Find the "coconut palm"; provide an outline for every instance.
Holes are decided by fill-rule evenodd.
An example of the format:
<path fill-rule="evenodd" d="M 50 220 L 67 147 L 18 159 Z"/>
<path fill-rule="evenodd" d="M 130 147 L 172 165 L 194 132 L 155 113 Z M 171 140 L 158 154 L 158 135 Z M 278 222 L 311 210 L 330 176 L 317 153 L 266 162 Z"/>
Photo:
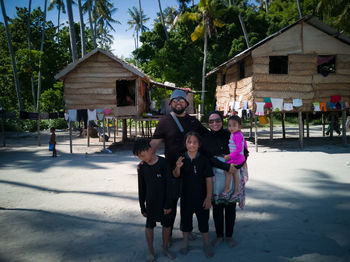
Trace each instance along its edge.
<path fill-rule="evenodd" d="M 143 24 L 149 20 L 149 17 L 147 17 L 142 13 L 142 29 L 141 26 L 141 22 L 140 15 L 138 10 L 134 5 L 131 10 L 129 7 L 128 11 L 129 15 L 130 15 L 131 19 L 127 21 L 129 28 L 126 30 L 134 29 L 134 36 L 136 39 L 136 48 L 140 47 L 139 46 L 139 32 L 143 32 L 149 30 L 145 25 Z"/>
<path fill-rule="evenodd" d="M 65 14 L 66 12 L 65 7 L 64 0 L 50 0 L 50 4 L 48 8 L 49 11 L 56 7 L 58 11 L 58 15 L 57 30 L 57 38 L 59 34 L 60 20 L 61 11 Z"/>
<path fill-rule="evenodd" d="M 158 0 L 159 8 L 161 22 L 165 33 L 166 39 L 168 40 L 169 38 L 166 26 L 165 25 L 163 14 L 163 12 L 161 6 L 160 0 Z"/>
<path fill-rule="evenodd" d="M 339 29 L 345 30 L 346 32 L 350 33 L 350 1 L 348 0 L 319 0 L 318 7 L 317 5 L 316 11 L 321 14 L 326 18 L 333 22 L 335 26 Z"/>
<path fill-rule="evenodd" d="M 33 105 L 35 109 L 36 106 L 35 92 L 34 85 L 34 81 L 32 69 L 31 64 L 31 41 L 30 34 L 31 16 L 31 8 L 32 0 L 29 0 L 28 12 L 27 23 L 27 33 L 28 51 L 29 55 L 28 56 L 28 62 L 30 74 L 31 82 L 31 86 L 33 101 Z"/>
<path fill-rule="evenodd" d="M 85 55 L 86 51 L 85 33 L 84 24 L 83 14 L 82 9 L 81 0 L 78 0 L 78 6 L 80 21 L 80 28 L 81 44 L 82 58 Z"/>
<path fill-rule="evenodd" d="M 300 3 L 300 0 L 297 0 L 297 4 L 299 15 L 300 20 L 302 17 L 303 17 Z"/>
<path fill-rule="evenodd" d="M 96 36 L 94 26 L 93 28 L 93 23 L 92 8 L 94 4 L 93 0 L 86 0 L 84 4 L 82 6 L 82 10 L 84 14 L 87 13 L 88 13 L 90 29 L 91 33 L 92 40 L 94 48 L 97 48 Z"/>
<path fill-rule="evenodd" d="M 183 14 L 187 8 L 187 3 L 191 2 L 189 1 L 191 0 L 177 0 L 177 1 L 179 4 L 179 12 L 175 18 L 172 25 L 171 26 L 169 31 L 172 31 L 175 27 L 178 21 L 181 20 Z M 193 4 L 194 4 L 193 0 L 192 3 Z"/>
<path fill-rule="evenodd" d="M 239 11 L 238 16 L 241 26 L 245 39 L 247 47 L 248 49 L 250 46 L 248 35 L 248 32 L 247 34 L 245 23 L 241 15 L 240 10 Z M 232 4 L 232 2 L 230 1 L 228 1 L 228 6 L 231 6 Z"/>
<path fill-rule="evenodd" d="M 7 38 L 8 42 L 9 50 L 11 57 L 12 64 L 16 90 L 18 101 L 19 110 L 21 111 L 23 107 L 22 100 L 20 92 L 20 88 L 19 81 L 18 77 L 16 64 L 14 52 L 12 44 L 11 35 L 9 29 L 5 6 L 3 0 L 0 0 L 5 27 Z"/>
<path fill-rule="evenodd" d="M 39 64 L 38 84 L 37 95 L 37 112 L 40 112 L 40 98 L 42 79 L 41 80 L 42 70 L 42 55 L 44 50 L 45 34 L 46 21 L 47 5 L 47 0 L 44 0 L 45 4 L 44 5 L 44 16 L 42 24 L 42 35 L 40 51 Z"/>
<path fill-rule="evenodd" d="M 207 50 L 208 36 L 211 38 L 213 34 L 217 35 L 216 27 L 222 27 L 225 25 L 219 21 L 219 17 L 220 17 L 227 11 L 224 9 L 218 9 L 217 3 L 213 0 L 200 0 L 198 7 L 198 13 L 194 13 L 186 12 L 183 19 L 188 19 L 199 22 L 197 26 L 191 36 L 192 41 L 196 41 L 200 38 L 204 38 L 204 46 L 203 51 L 204 55 L 203 59 L 202 78 L 202 83 L 201 106 L 201 112 L 202 114 L 204 109 L 205 87 L 206 62 L 207 58 Z"/>
<path fill-rule="evenodd" d="M 72 57 L 73 62 L 78 59 L 77 47 L 76 42 L 76 36 L 74 26 L 74 22 L 72 8 L 72 0 L 67 0 L 68 22 L 69 21 L 70 40 L 71 47 Z"/>

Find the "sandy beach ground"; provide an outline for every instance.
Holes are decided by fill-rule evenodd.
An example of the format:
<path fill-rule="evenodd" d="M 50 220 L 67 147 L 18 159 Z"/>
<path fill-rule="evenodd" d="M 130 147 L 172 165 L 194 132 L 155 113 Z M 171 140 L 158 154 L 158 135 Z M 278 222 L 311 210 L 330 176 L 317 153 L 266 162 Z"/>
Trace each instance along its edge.
<path fill-rule="evenodd" d="M 69 139 L 67 131 L 57 131 L 58 158 L 52 158 L 48 148 L 49 132 L 44 132 L 41 137 L 42 146 L 38 147 L 35 134 L 7 134 L 6 147 L 0 147 L 0 261 L 144 261 L 146 249 L 144 230 L 145 219 L 140 215 L 137 191 L 136 159 L 132 154 L 129 146 L 115 146 L 112 153 L 103 152 L 102 143 L 92 138 L 92 145 L 87 149 L 86 139 L 79 138 L 77 132 L 73 132 L 73 154 L 69 154 Z M 259 152 L 255 152 L 255 146 L 249 141 L 250 157 L 248 162 L 249 170 L 249 179 L 247 189 L 246 207 L 241 211 L 238 207 L 234 238 L 239 244 L 234 248 L 230 248 L 224 243 L 214 249 L 215 253 L 214 258 L 206 259 L 202 251 L 202 244 L 196 221 L 194 223 L 195 233 L 199 238 L 191 243 L 192 248 L 186 257 L 178 253 L 181 243 L 181 234 L 179 230 L 179 215 L 176 222 L 174 234 L 175 242 L 171 248 L 177 255 L 176 261 L 220 261 L 259 262 L 290 261 L 301 262 L 308 261 L 327 262 L 350 261 L 350 147 L 343 147 L 340 137 L 334 137 L 333 141 L 326 139 L 310 139 L 305 142 L 305 148 L 301 151 L 295 138 L 284 141 L 279 139 L 271 143 L 267 139 L 260 141 Z M 155 231 L 155 245 L 158 261 L 170 261 L 161 254 L 161 229 L 158 225 Z M 215 229 L 211 216 L 210 221 L 210 239 L 215 238 Z M 311 127 L 311 135 L 319 132 L 319 127 Z M 290 137 L 295 136 L 297 129 L 289 128 Z M 268 130 L 261 130 L 259 134 L 268 137 Z M 276 137 L 282 137 L 277 128 Z M 105 144 L 109 147 L 112 142 Z"/>

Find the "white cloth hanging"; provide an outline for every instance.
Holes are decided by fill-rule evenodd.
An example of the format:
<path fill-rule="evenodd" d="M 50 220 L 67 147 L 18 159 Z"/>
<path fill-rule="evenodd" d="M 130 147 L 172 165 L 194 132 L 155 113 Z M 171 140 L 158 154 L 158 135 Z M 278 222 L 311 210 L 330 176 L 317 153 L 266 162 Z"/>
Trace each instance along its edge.
<path fill-rule="evenodd" d="M 256 102 L 257 107 L 256 110 L 256 115 L 263 116 L 264 114 L 264 108 L 265 102 Z"/>
<path fill-rule="evenodd" d="M 75 109 L 70 109 L 68 110 L 69 120 L 71 122 L 76 122 L 77 120 L 77 110 Z"/>
<path fill-rule="evenodd" d="M 273 106 L 273 111 L 281 111 L 283 108 L 283 98 L 271 98 L 272 108 Z"/>
<path fill-rule="evenodd" d="M 293 99 L 293 106 L 295 107 L 299 107 L 303 105 L 302 100 L 303 99 Z"/>
<path fill-rule="evenodd" d="M 291 103 L 284 103 L 283 105 L 283 109 L 286 111 L 290 111 L 293 110 L 293 104 Z"/>
<path fill-rule="evenodd" d="M 97 120 L 96 111 L 96 109 L 91 109 L 93 110 L 89 109 L 88 110 L 88 121 Z"/>

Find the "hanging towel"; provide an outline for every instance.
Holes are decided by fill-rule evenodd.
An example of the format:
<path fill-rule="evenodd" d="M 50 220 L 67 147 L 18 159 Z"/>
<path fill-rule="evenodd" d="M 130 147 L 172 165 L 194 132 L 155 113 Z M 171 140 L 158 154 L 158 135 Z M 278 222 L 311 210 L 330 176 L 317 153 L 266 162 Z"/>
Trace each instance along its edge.
<path fill-rule="evenodd" d="M 272 107 L 271 98 L 269 97 L 265 97 L 264 100 L 265 104 L 265 108 L 271 108 Z"/>
<path fill-rule="evenodd" d="M 243 115 L 242 111 L 243 113 L 243 109 L 239 109 L 237 114 L 241 119 Z"/>
<path fill-rule="evenodd" d="M 332 95 L 330 101 L 333 103 L 337 103 L 341 101 L 341 96 L 339 95 L 334 95 L 333 97 Z"/>
<path fill-rule="evenodd" d="M 104 113 L 103 109 L 96 109 L 98 120 L 103 120 L 104 114 Z"/>
<path fill-rule="evenodd" d="M 95 120 L 97 120 L 96 114 L 96 110 L 94 109 L 91 110 L 90 108 L 88 111 L 88 121 Z"/>
<path fill-rule="evenodd" d="M 251 118 L 252 117 L 251 110 L 249 109 L 246 110 L 247 114 L 247 118 Z"/>
<path fill-rule="evenodd" d="M 238 101 L 241 102 L 243 98 L 243 95 L 240 95 Z"/>
<path fill-rule="evenodd" d="M 230 110 L 233 111 L 234 109 L 235 101 L 231 101 L 229 107 L 230 105 Z"/>
<path fill-rule="evenodd" d="M 343 102 L 339 102 L 340 105 L 342 110 L 343 110 L 347 107 L 345 107 L 345 103 Z"/>
<path fill-rule="evenodd" d="M 227 116 L 229 108 L 229 102 L 227 102 L 224 109 L 224 116 Z"/>
<path fill-rule="evenodd" d="M 76 122 L 77 120 L 77 110 L 75 109 L 69 109 L 68 111 L 69 121 L 72 122 Z"/>
<path fill-rule="evenodd" d="M 266 116 L 259 116 L 259 118 L 258 119 L 260 124 L 263 125 L 267 124 L 268 123 L 267 118 Z"/>
<path fill-rule="evenodd" d="M 327 111 L 326 106 L 326 102 L 320 102 L 320 111 L 326 112 Z"/>
<path fill-rule="evenodd" d="M 283 105 L 283 109 L 286 111 L 292 111 L 293 109 L 293 104 L 291 103 L 284 103 Z"/>
<path fill-rule="evenodd" d="M 246 100 L 245 99 L 243 109 L 247 110 L 248 108 L 248 101 Z"/>
<path fill-rule="evenodd" d="M 283 108 L 283 98 L 271 98 L 272 105 L 273 107 L 273 111 L 281 111 Z"/>
<path fill-rule="evenodd" d="M 65 112 L 64 114 L 64 118 L 67 122 L 69 118 L 69 114 Z"/>
<path fill-rule="evenodd" d="M 303 102 L 302 104 L 302 99 L 293 99 L 293 105 L 294 107 L 298 107 L 302 106 Z"/>
<path fill-rule="evenodd" d="M 265 102 L 256 102 L 257 107 L 256 110 L 256 115 L 263 116 L 264 114 L 264 108 Z"/>
<path fill-rule="evenodd" d="M 326 105 L 327 108 L 330 109 L 336 109 L 336 107 L 335 103 L 329 102 L 327 102 Z"/>
<path fill-rule="evenodd" d="M 240 102 L 238 101 L 239 102 L 235 102 L 235 106 L 234 110 L 238 112 L 238 111 L 241 107 L 240 106 Z"/>
<path fill-rule="evenodd" d="M 320 103 L 318 102 L 313 102 L 314 110 L 316 112 L 320 112 L 321 111 L 320 108 Z"/>
<path fill-rule="evenodd" d="M 109 115 L 112 110 L 113 109 L 104 109 L 104 113 L 107 115 Z"/>

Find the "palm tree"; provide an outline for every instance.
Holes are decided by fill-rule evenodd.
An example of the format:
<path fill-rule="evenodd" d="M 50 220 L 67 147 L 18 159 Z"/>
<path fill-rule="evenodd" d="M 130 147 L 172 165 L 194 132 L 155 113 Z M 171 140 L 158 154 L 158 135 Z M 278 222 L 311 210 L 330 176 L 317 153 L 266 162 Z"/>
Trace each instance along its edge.
<path fill-rule="evenodd" d="M 28 14 L 27 21 L 27 38 L 29 55 L 28 56 L 28 61 L 30 74 L 31 82 L 31 86 L 33 101 L 33 105 L 35 109 L 36 106 L 35 92 L 34 85 L 34 81 L 32 69 L 31 64 L 31 43 L 30 34 L 31 16 L 31 8 L 32 0 L 29 0 Z"/>
<path fill-rule="evenodd" d="M 241 26 L 245 39 L 247 47 L 248 48 L 250 48 L 250 45 L 248 35 L 247 33 L 245 24 L 240 12 L 240 10 L 238 10 L 238 16 Z M 228 5 L 230 6 L 232 5 L 231 1 L 229 1 Z"/>
<path fill-rule="evenodd" d="M 350 1 L 348 0 L 319 0 L 318 7 L 317 5 L 316 11 L 321 14 L 322 14 L 324 18 L 328 19 L 332 22 L 333 22 L 336 27 L 341 30 L 345 30 L 346 32 L 350 33 Z"/>
<path fill-rule="evenodd" d="M 297 0 L 297 4 L 299 15 L 300 20 L 302 17 L 303 17 L 300 3 L 300 0 Z"/>
<path fill-rule="evenodd" d="M 42 55 L 44 50 L 45 34 L 46 21 L 47 5 L 47 0 L 43 0 L 45 1 L 44 8 L 44 16 L 42 24 L 42 35 L 40 51 L 39 64 L 38 84 L 37 95 L 37 112 L 40 112 L 40 97 L 42 80 L 41 78 L 42 70 L 41 72 L 42 66 Z"/>
<path fill-rule="evenodd" d="M 165 25 L 163 14 L 161 6 L 160 0 L 158 0 L 160 15 L 161 22 L 165 33 L 166 39 L 169 40 L 169 38 L 166 26 Z"/>
<path fill-rule="evenodd" d="M 93 4 L 93 0 L 86 0 L 82 7 L 83 13 L 88 13 L 90 28 L 92 40 L 94 48 L 94 49 L 97 48 L 96 37 L 95 30 L 93 26 L 92 8 Z"/>
<path fill-rule="evenodd" d="M 82 58 L 85 55 L 86 51 L 85 33 L 84 26 L 84 22 L 82 10 L 81 0 L 78 0 L 78 6 L 80 21 L 80 30 L 81 40 L 81 44 Z"/>
<path fill-rule="evenodd" d="M 140 15 L 138 9 L 134 6 L 133 5 L 132 9 L 128 9 L 128 12 L 131 18 L 127 23 L 128 23 L 129 27 L 127 30 L 134 29 L 134 35 L 136 39 L 136 48 L 140 47 L 139 46 L 139 31 L 143 32 L 149 30 L 145 25 L 144 27 L 144 22 L 147 22 L 149 19 L 149 17 L 146 17 L 142 12 L 142 29 L 141 26 L 141 22 Z"/>
<path fill-rule="evenodd" d="M 179 4 L 179 12 L 175 18 L 172 25 L 171 26 L 169 31 L 172 31 L 175 27 L 178 21 L 181 20 L 182 16 L 185 11 L 187 7 L 187 3 L 191 2 L 189 1 L 191 0 L 177 0 L 177 1 Z M 192 2 L 193 4 L 193 1 Z"/>
<path fill-rule="evenodd" d="M 50 0 L 50 4 L 48 8 L 49 12 L 50 11 L 55 7 L 56 7 L 58 11 L 58 15 L 57 30 L 57 39 L 59 34 L 60 21 L 61 9 L 63 14 L 64 13 L 65 14 L 66 13 L 64 1 L 62 0 Z"/>
<path fill-rule="evenodd" d="M 9 30 L 6 12 L 5 7 L 3 0 L 0 0 L 5 27 L 7 38 L 8 42 L 9 50 L 11 57 L 12 64 L 14 77 L 15 82 L 15 86 L 17 94 L 19 110 L 22 111 L 23 107 L 22 100 L 20 92 L 20 88 L 19 81 L 17 73 L 17 69 L 16 64 L 14 52 L 12 44 L 11 35 Z"/>
<path fill-rule="evenodd" d="M 72 8 L 72 0 L 67 0 L 67 6 L 68 16 L 70 35 L 70 40 L 71 46 L 72 58 L 73 62 L 78 59 L 77 47 L 76 42 L 76 36 L 74 26 L 74 22 Z"/>
<path fill-rule="evenodd" d="M 198 7 L 198 13 L 185 13 L 184 19 L 188 19 L 193 20 L 199 22 L 197 26 L 191 36 L 192 41 L 196 41 L 200 38 L 204 38 L 204 52 L 202 72 L 202 83 L 201 106 L 201 112 L 202 114 L 204 109 L 205 87 L 206 62 L 207 58 L 207 49 L 208 35 L 210 39 L 213 34 L 217 35 L 216 27 L 222 27 L 225 25 L 219 21 L 219 17 L 221 17 L 226 10 L 222 9 L 218 9 L 217 5 L 215 0 L 200 0 Z"/>

